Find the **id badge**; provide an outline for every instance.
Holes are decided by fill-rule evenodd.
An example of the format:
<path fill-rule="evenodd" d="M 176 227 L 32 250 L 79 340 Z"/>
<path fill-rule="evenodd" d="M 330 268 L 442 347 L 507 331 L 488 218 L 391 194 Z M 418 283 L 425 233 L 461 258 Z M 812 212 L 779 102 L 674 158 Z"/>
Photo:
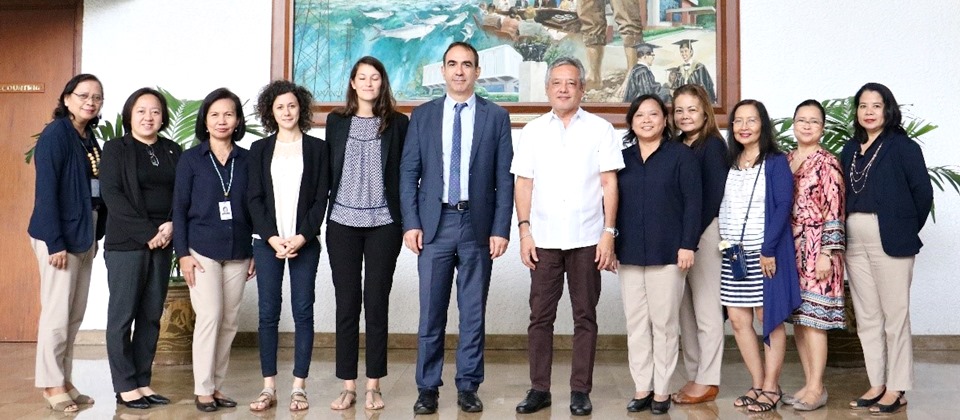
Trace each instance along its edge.
<path fill-rule="evenodd" d="M 219 203 L 219 211 L 221 220 L 232 220 L 232 210 L 230 201 L 223 201 Z"/>
<path fill-rule="evenodd" d="M 100 183 L 99 179 L 91 179 L 91 197 L 93 198 L 97 198 L 101 197 L 100 187 Z"/>

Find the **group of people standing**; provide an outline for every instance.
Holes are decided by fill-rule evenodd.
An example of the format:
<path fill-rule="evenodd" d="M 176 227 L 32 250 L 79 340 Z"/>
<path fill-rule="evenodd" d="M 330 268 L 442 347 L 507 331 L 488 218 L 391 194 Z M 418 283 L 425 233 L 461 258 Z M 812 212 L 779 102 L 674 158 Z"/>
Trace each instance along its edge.
<path fill-rule="evenodd" d="M 197 315 L 193 350 L 195 407 L 206 412 L 238 405 L 222 391 L 246 281 L 256 276 L 259 301 L 259 341 L 263 388 L 248 409 L 262 412 L 277 405 L 277 341 L 284 270 L 288 267 L 295 335 L 290 411 L 308 409 L 306 386 L 313 347 L 315 286 L 323 222 L 336 299 L 336 375 L 344 384 L 331 409 L 347 409 L 358 402 L 359 316 L 364 310 L 366 326 L 365 408 L 384 408 L 379 380 L 386 376 L 389 299 L 397 258 L 403 245 L 418 256 L 419 313 L 415 414 L 438 411 L 448 307 L 454 284 L 460 313 L 455 382 L 459 409 L 470 413 L 484 410 L 477 391 L 484 380 L 485 311 L 493 260 L 506 253 L 516 207 L 521 260 L 531 273 L 529 339 L 530 389 L 515 411 L 530 414 L 551 405 L 551 373 L 554 325 L 565 279 L 573 308 L 574 327 L 570 409 L 573 415 L 590 415 L 601 270 L 619 274 L 627 325 L 628 365 L 636 390 L 626 410 L 666 413 L 672 404 L 711 402 L 719 393 L 724 318 L 729 318 L 752 383 L 734 405 L 753 412 L 770 411 L 783 401 L 802 411 L 823 407 L 828 397 L 822 381 L 826 358 L 826 330 L 844 327 L 844 263 L 848 272 L 871 388 L 849 405 L 879 412 L 897 412 L 912 384 L 908 290 L 921 229 L 931 208 L 932 190 L 919 147 L 904 134 L 896 100 L 886 86 L 870 83 L 855 94 L 855 133 L 838 160 L 819 146 L 827 116 L 818 102 L 809 100 L 797 106 L 793 125 L 799 148 L 786 154 L 776 145 L 771 121 L 762 102 L 744 99 L 732 109 L 726 142 L 720 135 L 709 94 L 697 84 L 676 88 L 670 106 L 653 93 L 632 100 L 621 139 L 609 122 L 580 108 L 587 75 L 579 59 L 561 57 L 550 65 L 544 82 L 551 110 L 527 124 L 514 140 L 507 110 L 474 94 L 480 71 L 479 55 L 472 45 L 456 41 L 445 50 L 441 69 L 447 94 L 416 107 L 409 118 L 396 110 L 385 67 L 374 57 L 363 57 L 352 67 L 345 105 L 327 116 L 326 141 L 310 136 L 312 94 L 291 82 L 277 80 L 263 88 L 254 108 L 269 136 L 253 143 L 249 151 L 236 145 L 247 129 L 240 99 L 226 88 L 214 90 L 201 102 L 195 132 L 199 145 L 186 151 L 158 134 L 170 123 L 165 98 L 152 88 L 139 89 L 128 98 L 122 110 L 124 137 L 107 142 L 102 152 L 92 133 L 104 99 L 98 78 L 84 73 L 69 80 L 36 146 L 36 201 L 28 232 L 42 273 L 36 383 L 53 410 L 69 412 L 94 401 L 74 388 L 70 379 L 74 341 L 84 314 L 93 258 L 103 234 L 109 289 L 107 348 L 117 403 L 136 409 L 170 402 L 150 387 L 151 371 L 172 257 L 175 252 Z M 786 397 L 778 385 L 786 343 L 783 322 L 792 322 L 807 385 Z M 681 353 L 688 381 L 675 393 L 668 387 Z M 754 326 L 755 317 L 762 321 L 763 357 Z"/>

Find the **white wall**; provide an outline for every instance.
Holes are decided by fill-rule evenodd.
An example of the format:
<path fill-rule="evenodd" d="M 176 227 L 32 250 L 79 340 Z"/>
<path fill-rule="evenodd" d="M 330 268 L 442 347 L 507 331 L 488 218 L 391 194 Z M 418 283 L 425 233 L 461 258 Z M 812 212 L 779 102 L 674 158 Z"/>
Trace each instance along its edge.
<path fill-rule="evenodd" d="M 912 112 L 941 126 L 926 137 L 925 155 L 929 166 L 960 163 L 960 151 L 951 145 L 949 134 L 960 132 L 960 122 L 955 116 L 957 105 L 946 96 L 960 91 L 960 81 L 954 76 L 960 69 L 960 16 L 934 0 L 911 1 L 838 2 L 826 0 L 775 3 L 758 0 L 740 0 L 741 58 L 741 97 L 764 100 L 773 116 L 790 116 L 796 103 L 811 97 L 818 99 L 850 96 L 865 82 L 876 81 L 889 85 L 901 103 L 910 103 Z M 270 1 L 228 0 L 141 2 L 114 0 L 85 0 L 82 70 L 96 74 L 103 80 L 107 99 L 103 115 L 116 115 L 129 92 L 143 86 L 161 86 L 184 98 L 201 98 L 215 87 L 228 86 L 242 98 L 254 98 L 259 88 L 269 81 L 271 14 Z M 960 200 L 955 193 L 937 193 L 938 223 L 929 223 L 921 235 L 926 245 L 917 260 L 912 300 L 912 320 L 915 334 L 960 334 L 960 319 L 950 315 L 960 299 L 960 286 L 952 278 L 960 269 L 954 248 L 960 235 Z M 527 304 L 529 275 L 519 262 L 515 231 L 508 254 L 495 262 L 489 298 L 487 332 L 494 334 L 525 334 L 529 314 Z M 391 302 L 390 332 L 416 333 L 418 310 L 416 260 L 408 250 L 401 251 Z M 601 335 L 624 333 L 624 322 L 617 278 L 605 273 L 598 317 Z M 333 292 L 327 260 L 324 252 L 317 281 L 316 331 L 334 331 Z M 104 266 L 97 262 L 84 329 L 104 330 L 107 293 Z M 246 290 L 241 319 L 241 331 L 256 331 L 256 289 L 251 282 Z M 558 334 L 572 334 L 570 304 L 562 301 L 556 329 Z M 455 334 L 457 322 L 454 297 L 447 331 Z M 292 321 L 287 304 L 280 329 L 292 332 Z"/>

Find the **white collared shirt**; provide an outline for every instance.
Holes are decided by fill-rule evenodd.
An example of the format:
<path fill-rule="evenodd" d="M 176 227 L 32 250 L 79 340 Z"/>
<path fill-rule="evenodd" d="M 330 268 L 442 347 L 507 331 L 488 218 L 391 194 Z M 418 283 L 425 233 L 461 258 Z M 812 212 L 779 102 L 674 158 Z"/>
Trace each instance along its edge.
<path fill-rule="evenodd" d="M 476 104 L 476 95 L 471 95 L 466 102 L 467 106 L 461 110 L 461 153 L 460 168 L 461 193 L 460 201 L 469 201 L 469 172 L 475 122 Z M 442 155 L 444 169 L 443 174 L 444 188 L 442 194 L 442 202 L 448 203 L 450 168 L 455 110 L 455 106 L 458 102 L 446 95 L 443 106 Z"/>
<path fill-rule="evenodd" d="M 530 228 L 537 246 L 542 248 L 567 250 L 595 245 L 599 242 L 604 225 L 603 196 L 600 173 L 608 171 L 615 171 L 623 168 L 622 143 L 611 124 L 604 119 L 585 111 L 581 107 L 571 119 L 570 124 L 565 128 L 562 121 L 551 111 L 529 122 L 514 141 L 514 154 L 511 171 L 514 175 L 533 179 L 533 188 L 530 219 Z"/>

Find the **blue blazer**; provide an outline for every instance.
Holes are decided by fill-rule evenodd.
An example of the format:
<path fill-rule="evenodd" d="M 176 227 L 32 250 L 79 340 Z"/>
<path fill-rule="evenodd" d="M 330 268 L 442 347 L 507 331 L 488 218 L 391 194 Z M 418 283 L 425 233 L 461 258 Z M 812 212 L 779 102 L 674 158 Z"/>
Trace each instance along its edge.
<path fill-rule="evenodd" d="M 870 198 L 875 202 L 882 246 L 885 253 L 894 257 L 904 257 L 916 255 L 923 244 L 918 235 L 929 215 L 933 201 L 933 190 L 924 159 L 919 145 L 904 134 L 885 130 L 875 141 L 884 141 L 868 174 Z M 848 171 L 860 144 L 851 139 L 844 145 L 840 157 L 848 199 L 853 194 Z"/>
<path fill-rule="evenodd" d="M 793 202 L 794 184 L 788 161 L 785 154 L 770 154 L 765 159 L 765 205 L 764 238 L 761 248 L 761 256 L 776 257 L 776 270 L 773 278 L 764 278 L 763 303 L 764 312 L 763 323 L 763 341 L 769 345 L 769 335 L 790 316 L 801 303 L 798 272 L 796 263 L 794 239 L 791 226 L 791 215 Z"/>
<path fill-rule="evenodd" d="M 488 244 L 490 235 L 509 239 L 513 204 L 513 176 L 509 171 L 513 155 L 511 126 L 508 111 L 494 103 L 476 96 L 476 109 L 469 175 L 470 213 L 476 240 L 482 245 Z M 423 243 L 430 243 L 435 237 L 440 219 L 444 186 L 442 148 L 442 123 L 444 96 L 420 105 L 412 111 L 400 165 L 400 201 L 404 232 L 411 229 L 423 229 Z"/>

